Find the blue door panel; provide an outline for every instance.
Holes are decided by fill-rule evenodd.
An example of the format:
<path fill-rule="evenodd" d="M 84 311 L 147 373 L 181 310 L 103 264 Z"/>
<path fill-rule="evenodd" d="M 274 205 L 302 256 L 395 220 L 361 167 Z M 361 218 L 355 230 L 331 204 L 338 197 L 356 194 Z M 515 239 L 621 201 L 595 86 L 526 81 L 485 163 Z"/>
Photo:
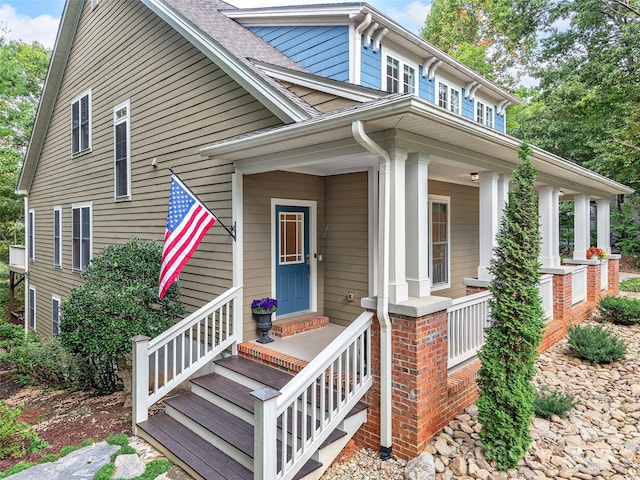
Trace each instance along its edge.
<path fill-rule="evenodd" d="M 276 251 L 276 297 L 278 301 L 278 314 L 282 315 L 302 311 L 309 311 L 310 305 L 309 226 L 309 207 L 276 206 L 276 223 L 275 227 L 276 235 L 275 247 Z M 297 263 L 281 264 L 280 257 L 280 212 L 303 213 L 303 245 L 302 259 Z"/>

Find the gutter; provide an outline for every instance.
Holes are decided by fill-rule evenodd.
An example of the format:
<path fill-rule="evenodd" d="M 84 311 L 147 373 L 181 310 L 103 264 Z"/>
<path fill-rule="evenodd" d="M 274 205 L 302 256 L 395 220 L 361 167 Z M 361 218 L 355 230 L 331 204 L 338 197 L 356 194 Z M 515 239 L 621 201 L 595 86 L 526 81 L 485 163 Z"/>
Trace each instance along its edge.
<path fill-rule="evenodd" d="M 385 460 L 391 459 L 392 451 L 392 378 L 391 372 L 392 360 L 392 332 L 389 314 L 389 274 L 390 214 L 390 158 L 387 152 L 364 132 L 364 125 L 361 120 L 357 120 L 352 123 L 352 133 L 354 138 L 362 147 L 379 158 L 379 212 L 378 225 L 379 247 L 379 263 L 381 271 L 378 277 L 377 308 L 377 316 L 380 328 L 380 459 Z"/>

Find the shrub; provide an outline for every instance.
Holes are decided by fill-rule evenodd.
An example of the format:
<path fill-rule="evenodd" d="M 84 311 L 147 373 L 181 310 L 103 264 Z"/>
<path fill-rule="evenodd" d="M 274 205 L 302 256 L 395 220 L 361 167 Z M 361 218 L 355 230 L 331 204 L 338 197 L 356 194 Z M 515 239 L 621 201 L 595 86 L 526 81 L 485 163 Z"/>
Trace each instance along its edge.
<path fill-rule="evenodd" d="M 487 458 L 496 459 L 500 469 L 514 468 L 528 450 L 532 442 L 529 427 L 534 415 L 533 401 L 535 390 L 531 382 L 535 375 L 535 360 L 542 337 L 544 314 L 538 288 L 540 239 L 537 199 L 534 189 L 536 173 L 529 160 L 530 148 L 523 143 L 519 151 L 521 162 L 514 171 L 513 177 L 514 189 L 509 191 L 509 200 L 505 208 L 490 269 L 494 276 L 488 288 L 494 296 L 491 305 L 492 326 L 486 329 L 486 341 L 479 354 L 482 365 L 478 373 L 479 397 L 477 401 L 478 419 L 482 426 L 480 434 Z"/>
<path fill-rule="evenodd" d="M 540 391 L 536 391 L 533 403 L 535 414 L 539 417 L 548 419 L 553 415 L 557 415 L 564 418 L 570 409 L 571 410 L 575 404 L 575 398 L 573 395 L 567 394 L 559 390 L 550 390 L 545 384 Z"/>
<path fill-rule="evenodd" d="M 82 274 L 84 285 L 73 289 L 62 305 L 62 314 L 60 326 L 62 343 L 71 352 L 82 359 L 86 383 L 99 393 L 109 394 L 120 388 L 116 361 L 131 352 L 131 338 L 139 334 L 153 338 L 168 328 L 184 311 L 183 305 L 178 300 L 179 293 L 177 283 L 171 286 L 162 300 L 158 300 L 158 283 L 161 261 L 161 247 L 155 243 L 133 238 L 124 245 L 107 245 L 100 255 L 96 256 Z"/>
<path fill-rule="evenodd" d="M 624 280 L 620 281 L 619 286 L 620 291 L 632 292 L 640 292 L 640 278 L 631 278 Z"/>
<path fill-rule="evenodd" d="M 630 325 L 640 323 L 640 300 L 636 299 L 616 296 L 609 296 L 601 299 L 599 305 L 599 309 L 603 319 L 619 325 Z"/>
<path fill-rule="evenodd" d="M 21 413 L 21 408 L 12 408 L 7 405 L 5 401 L 0 400 L 0 460 L 9 455 L 15 458 L 23 456 L 28 448 L 37 437 L 35 430 L 24 422 L 17 421 Z"/>
<path fill-rule="evenodd" d="M 10 353 L 12 348 L 25 342 L 28 337 L 28 333 L 26 333 L 24 327 L 10 323 L 4 318 L 0 323 L 0 346 L 6 353 Z"/>
<path fill-rule="evenodd" d="M 610 330 L 601 325 L 581 325 L 570 328 L 568 334 L 568 340 L 570 347 L 570 352 L 579 357 L 597 363 L 608 363 L 622 359 L 626 353 L 626 344 L 620 339 Z"/>

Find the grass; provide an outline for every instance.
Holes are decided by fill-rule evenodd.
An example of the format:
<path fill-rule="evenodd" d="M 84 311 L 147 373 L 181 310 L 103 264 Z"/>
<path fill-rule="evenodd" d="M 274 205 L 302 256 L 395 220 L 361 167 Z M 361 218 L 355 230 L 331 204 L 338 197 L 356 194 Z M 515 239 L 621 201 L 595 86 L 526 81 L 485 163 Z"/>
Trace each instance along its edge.
<path fill-rule="evenodd" d="M 620 281 L 619 286 L 620 291 L 633 292 L 640 292 L 640 278 L 631 278 L 629 279 Z"/>

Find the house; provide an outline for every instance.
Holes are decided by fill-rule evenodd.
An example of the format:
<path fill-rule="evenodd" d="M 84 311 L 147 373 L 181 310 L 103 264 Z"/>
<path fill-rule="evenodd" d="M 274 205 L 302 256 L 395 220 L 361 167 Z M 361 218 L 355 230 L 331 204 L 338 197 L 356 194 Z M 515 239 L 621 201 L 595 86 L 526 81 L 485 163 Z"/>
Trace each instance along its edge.
<path fill-rule="evenodd" d="M 450 417 L 475 400 L 475 357 L 487 319 L 488 267 L 520 141 L 505 134 L 506 108 L 518 100 L 364 3 L 238 9 L 220 0 L 68 0 L 18 186 L 25 199 L 26 246 L 13 248 L 11 270 L 27 279 L 25 326 L 45 336 L 57 334 L 60 302 L 80 280 L 79 274 L 106 244 L 125 242 L 132 236 L 161 241 L 164 233 L 171 167 L 224 223 L 235 227 L 235 240 L 217 225 L 209 232 L 180 276 L 182 298 L 190 314 L 158 338 L 134 338 L 134 428 L 199 478 L 292 478 L 328 462 L 321 447 L 345 444 L 343 432 L 354 433 L 360 444 L 408 458 L 417 454 Z M 627 187 L 534 147 L 532 161 L 537 170 L 542 239 L 540 288 L 548 320 L 544 347 L 561 338 L 568 324 L 585 319 L 601 295 L 617 292 L 619 260 L 612 254 L 607 261 L 585 258 L 590 243 L 590 207 L 597 206 L 597 245 L 609 252 L 609 203 L 612 195 L 631 193 Z M 317 347 L 318 327 L 329 322 L 339 333 L 324 349 L 305 360 L 279 349 L 280 340 L 264 346 L 251 341 L 259 336 L 249 307 L 252 299 L 270 296 L 280 300 L 274 328 L 282 337 L 304 330 L 307 350 Z M 558 202 L 575 203 L 574 258 L 560 262 Z M 191 393 L 167 404 L 167 414 L 148 416 L 148 407 L 191 377 Z M 265 373 L 246 357 L 302 374 Z M 225 432 L 213 435 L 214 421 L 227 424 Z"/>

